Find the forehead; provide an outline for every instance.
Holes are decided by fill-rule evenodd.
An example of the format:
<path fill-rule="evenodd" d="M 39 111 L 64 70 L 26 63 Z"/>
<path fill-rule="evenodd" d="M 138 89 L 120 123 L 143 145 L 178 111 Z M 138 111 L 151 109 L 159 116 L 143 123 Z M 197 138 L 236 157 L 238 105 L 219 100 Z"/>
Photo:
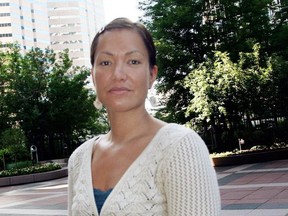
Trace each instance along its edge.
<path fill-rule="evenodd" d="M 111 49 L 121 49 L 124 47 L 132 47 L 140 49 L 145 49 L 146 51 L 146 47 L 143 39 L 139 33 L 135 30 L 131 29 L 115 29 L 104 32 L 102 35 L 99 36 L 96 52 L 100 50 L 108 48 Z"/>

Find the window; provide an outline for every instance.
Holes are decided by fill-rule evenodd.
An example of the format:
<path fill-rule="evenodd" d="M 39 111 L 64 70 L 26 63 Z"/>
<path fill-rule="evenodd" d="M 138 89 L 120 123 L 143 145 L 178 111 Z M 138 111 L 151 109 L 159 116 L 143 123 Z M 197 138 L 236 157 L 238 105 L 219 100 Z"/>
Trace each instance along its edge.
<path fill-rule="evenodd" d="M 0 17 L 10 16 L 10 13 L 0 13 Z"/>
<path fill-rule="evenodd" d="M 0 27 L 6 27 L 11 26 L 11 23 L 0 23 Z"/>
<path fill-rule="evenodd" d="M 0 48 L 3 48 L 8 47 L 8 44 L 0 44 Z"/>
<path fill-rule="evenodd" d="M 2 7 L 6 6 L 9 6 L 9 3 L 0 3 L 0 7 L 4 6 Z"/>
<path fill-rule="evenodd" d="M 4 34 L 0 34 L 0 38 L 3 37 L 12 37 L 12 33 L 8 33 Z"/>

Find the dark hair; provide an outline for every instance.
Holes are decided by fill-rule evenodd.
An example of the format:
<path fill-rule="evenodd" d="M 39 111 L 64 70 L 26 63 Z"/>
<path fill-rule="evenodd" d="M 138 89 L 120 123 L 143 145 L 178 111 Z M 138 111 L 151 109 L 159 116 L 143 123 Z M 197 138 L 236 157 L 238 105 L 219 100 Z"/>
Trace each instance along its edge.
<path fill-rule="evenodd" d="M 91 65 L 93 66 L 94 65 L 95 57 L 95 53 L 98 45 L 99 39 L 99 37 L 105 33 L 105 32 L 117 29 L 129 29 L 134 30 L 139 34 L 143 41 L 148 52 L 149 58 L 149 64 L 151 69 L 155 64 L 156 66 L 156 51 L 152 36 L 151 35 L 149 31 L 147 30 L 143 24 L 136 22 L 135 23 L 126 18 L 116 18 L 108 24 L 96 34 L 91 45 L 90 56 Z"/>

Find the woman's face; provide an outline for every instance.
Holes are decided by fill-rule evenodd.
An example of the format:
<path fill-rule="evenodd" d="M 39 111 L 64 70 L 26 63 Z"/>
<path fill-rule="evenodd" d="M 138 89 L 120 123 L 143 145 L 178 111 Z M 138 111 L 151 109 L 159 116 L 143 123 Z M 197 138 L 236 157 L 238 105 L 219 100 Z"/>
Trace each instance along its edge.
<path fill-rule="evenodd" d="M 93 80 L 96 85 L 97 97 L 104 105 L 108 111 L 127 111 L 141 107 L 144 108 L 148 89 L 151 87 L 157 75 L 157 65 L 150 69 L 148 52 L 141 37 L 140 37 L 138 33 L 132 30 L 124 29 L 108 31 L 101 35 L 99 39 L 98 46 L 96 50 L 95 57 L 94 69 L 92 73 Z"/>

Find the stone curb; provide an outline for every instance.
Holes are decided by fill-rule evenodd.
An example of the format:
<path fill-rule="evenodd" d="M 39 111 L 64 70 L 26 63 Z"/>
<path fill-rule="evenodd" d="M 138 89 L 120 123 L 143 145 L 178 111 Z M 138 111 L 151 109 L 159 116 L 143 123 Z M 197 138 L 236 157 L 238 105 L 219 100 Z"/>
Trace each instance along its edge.
<path fill-rule="evenodd" d="M 68 176 L 68 171 L 67 167 L 65 167 L 58 170 L 50 171 L 48 172 L 38 173 L 23 175 L 8 177 L 1 177 L 0 180 L 0 187 L 3 186 L 9 186 L 21 184 L 33 183 L 38 182 L 50 180 L 64 177 Z"/>
<path fill-rule="evenodd" d="M 256 163 L 277 160 L 288 159 L 288 149 L 279 149 L 277 150 L 266 151 L 255 153 L 247 153 L 247 154 L 222 157 L 214 157 L 212 158 L 213 166 L 217 167 L 220 166 L 225 166 L 238 165 Z"/>

